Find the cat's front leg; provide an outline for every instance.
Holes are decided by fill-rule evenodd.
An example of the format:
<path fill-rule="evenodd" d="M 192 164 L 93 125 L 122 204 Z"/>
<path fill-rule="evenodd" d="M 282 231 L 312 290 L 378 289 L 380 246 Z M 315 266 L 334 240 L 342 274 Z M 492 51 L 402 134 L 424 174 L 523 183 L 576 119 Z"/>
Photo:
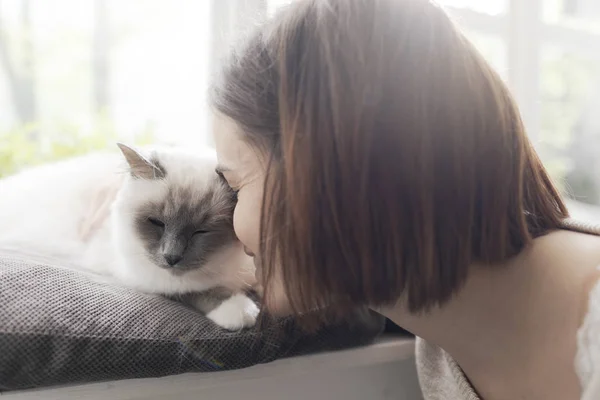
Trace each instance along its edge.
<path fill-rule="evenodd" d="M 255 303 L 246 295 L 241 292 L 230 297 L 224 301 L 206 315 L 210 319 L 218 325 L 224 328 L 232 331 L 254 326 L 259 313 L 259 309 Z"/>
<path fill-rule="evenodd" d="M 191 304 L 197 309 L 202 312 L 210 319 L 218 325 L 228 330 L 234 331 L 254 326 L 259 313 L 259 309 L 255 302 L 243 293 L 237 293 L 233 294 L 226 289 L 216 288 L 205 292 L 195 295 Z"/>

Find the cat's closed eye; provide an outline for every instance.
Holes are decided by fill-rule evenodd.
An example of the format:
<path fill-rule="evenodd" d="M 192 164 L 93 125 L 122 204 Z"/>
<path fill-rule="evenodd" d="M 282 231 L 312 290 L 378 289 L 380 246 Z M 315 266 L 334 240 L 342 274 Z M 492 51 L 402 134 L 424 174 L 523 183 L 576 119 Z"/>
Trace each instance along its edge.
<path fill-rule="evenodd" d="M 193 235 L 195 236 L 196 235 L 200 235 L 205 234 L 209 232 L 208 230 L 196 230 Z"/>
<path fill-rule="evenodd" d="M 162 228 L 166 227 L 165 226 L 164 222 L 163 222 L 158 219 L 151 217 L 149 217 L 148 220 L 150 223 L 158 227 Z"/>

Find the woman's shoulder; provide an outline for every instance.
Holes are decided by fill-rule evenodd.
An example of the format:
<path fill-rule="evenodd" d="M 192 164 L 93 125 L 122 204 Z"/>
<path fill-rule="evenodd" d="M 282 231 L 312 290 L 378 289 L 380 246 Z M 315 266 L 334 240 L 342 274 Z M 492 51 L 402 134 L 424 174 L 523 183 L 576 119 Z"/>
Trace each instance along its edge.
<path fill-rule="evenodd" d="M 416 345 L 416 361 L 419 380 L 423 395 L 425 400 L 444 400 L 449 398 L 459 400 L 481 400 L 469 382 L 461 369 L 451 356 L 439 347 L 429 343 L 420 338 L 417 338 Z"/>

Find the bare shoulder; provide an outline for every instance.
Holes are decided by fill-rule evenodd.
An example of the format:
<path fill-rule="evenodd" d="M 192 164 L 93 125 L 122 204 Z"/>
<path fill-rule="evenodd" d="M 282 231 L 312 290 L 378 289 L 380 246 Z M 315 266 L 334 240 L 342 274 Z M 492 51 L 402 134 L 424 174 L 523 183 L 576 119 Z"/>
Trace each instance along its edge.
<path fill-rule="evenodd" d="M 557 230 L 534 240 L 533 244 L 525 252 L 526 257 L 530 259 L 536 260 L 544 264 L 554 264 L 559 263 L 563 264 L 587 266 L 594 268 L 600 264 L 600 236 L 595 235 L 564 230 Z"/>
<path fill-rule="evenodd" d="M 600 273 L 598 269 L 600 265 L 600 236 L 564 230 L 558 230 L 533 240 L 533 244 L 518 256 L 516 262 L 520 264 L 525 264 L 539 272 L 538 277 L 561 282 L 561 286 L 570 288 L 571 296 L 581 297 L 580 308 L 581 312 L 585 313 L 588 294 L 600 277 Z"/>
<path fill-rule="evenodd" d="M 568 280 L 578 285 L 577 296 L 579 297 L 578 318 L 580 324 L 588 311 L 588 303 L 589 295 L 600 279 L 600 236 L 564 230 L 560 230 L 536 239 L 530 249 L 527 250 L 529 260 L 539 267 L 555 271 L 554 277 L 563 281 Z"/>

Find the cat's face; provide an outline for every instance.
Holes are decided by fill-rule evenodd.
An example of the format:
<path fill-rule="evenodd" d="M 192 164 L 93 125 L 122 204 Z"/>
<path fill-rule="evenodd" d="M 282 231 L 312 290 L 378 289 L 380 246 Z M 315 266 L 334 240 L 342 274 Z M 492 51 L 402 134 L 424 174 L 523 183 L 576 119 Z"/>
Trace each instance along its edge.
<path fill-rule="evenodd" d="M 186 153 L 168 152 L 153 152 L 147 157 L 123 145 L 121 149 L 129 165 L 131 176 L 125 183 L 118 204 L 121 214 L 130 218 L 130 225 L 146 258 L 158 267 L 175 275 L 180 275 L 193 270 L 201 269 L 216 254 L 228 248 L 237 241 L 233 229 L 232 217 L 235 204 L 234 192 L 222 181 L 214 171 L 216 161 L 210 158 L 194 157 Z"/>
<path fill-rule="evenodd" d="M 230 244 L 235 238 L 232 225 L 233 202 L 232 195 L 222 183 L 215 178 L 210 183 L 201 197 L 196 196 L 189 189 L 172 186 L 167 189 L 163 198 L 159 200 L 149 201 L 145 204 L 141 205 L 135 213 L 135 229 L 148 255 L 159 267 L 172 270 L 173 273 L 179 273 L 189 269 L 200 268 L 207 261 L 209 257 L 225 245 Z"/>

